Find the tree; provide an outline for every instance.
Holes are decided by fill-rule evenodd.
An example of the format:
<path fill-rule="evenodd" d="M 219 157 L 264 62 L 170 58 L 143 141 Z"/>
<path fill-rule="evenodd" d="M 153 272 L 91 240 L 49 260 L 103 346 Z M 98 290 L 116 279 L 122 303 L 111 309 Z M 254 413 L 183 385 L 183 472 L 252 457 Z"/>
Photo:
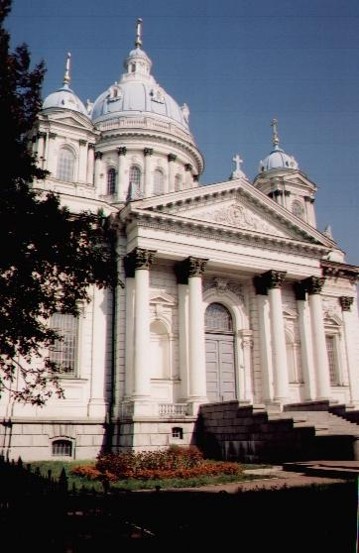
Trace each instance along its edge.
<path fill-rule="evenodd" d="M 89 286 L 94 285 L 107 288 L 121 284 L 117 276 L 115 248 L 115 234 L 110 220 L 101 213 L 83 212 L 76 216 L 60 204 L 59 198 L 53 193 L 41 194 L 32 187 L 35 179 L 44 179 L 47 173 L 37 167 L 36 160 L 29 145 L 29 137 L 35 125 L 41 106 L 41 89 L 45 72 L 45 65 L 42 61 L 32 69 L 28 45 L 23 44 L 10 51 L 10 36 L 3 24 L 11 9 L 12 0 L 0 0 L 0 118 L 5 137 L 5 153 L 2 157 L 0 184 L 0 232 L 2 247 L 0 251 L 0 396 L 7 389 L 14 401 L 22 401 L 42 406 L 52 394 L 63 397 L 59 368 L 44 353 L 61 338 L 49 325 L 49 319 L 56 312 L 79 314 L 79 301 L 89 302 Z M 22 384 L 17 390 L 14 386 L 14 381 L 20 377 Z M 36 368 L 31 363 L 36 360 Z"/>

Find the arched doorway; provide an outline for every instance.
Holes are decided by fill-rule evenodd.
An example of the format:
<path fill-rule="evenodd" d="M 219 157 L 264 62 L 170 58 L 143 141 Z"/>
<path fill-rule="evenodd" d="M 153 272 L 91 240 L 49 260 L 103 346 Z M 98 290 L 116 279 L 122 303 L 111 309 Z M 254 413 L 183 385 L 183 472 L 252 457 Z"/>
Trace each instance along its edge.
<path fill-rule="evenodd" d="M 228 401 L 236 399 L 235 357 L 234 339 L 233 324 L 232 317 L 229 311 L 224 305 L 215 302 L 208 305 L 205 314 L 206 372 L 207 396 L 210 402 L 219 402 Z"/>

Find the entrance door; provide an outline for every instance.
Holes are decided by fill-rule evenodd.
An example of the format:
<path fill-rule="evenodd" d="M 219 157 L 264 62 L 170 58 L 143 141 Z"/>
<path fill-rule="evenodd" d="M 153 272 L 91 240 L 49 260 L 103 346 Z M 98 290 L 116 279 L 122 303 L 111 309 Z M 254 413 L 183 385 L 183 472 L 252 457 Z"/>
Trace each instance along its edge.
<path fill-rule="evenodd" d="M 221 402 L 236 399 L 235 361 L 234 348 L 234 340 L 231 315 L 225 306 L 217 303 L 213 303 L 208 306 L 205 316 L 206 332 L 206 370 L 207 396 L 210 402 Z"/>

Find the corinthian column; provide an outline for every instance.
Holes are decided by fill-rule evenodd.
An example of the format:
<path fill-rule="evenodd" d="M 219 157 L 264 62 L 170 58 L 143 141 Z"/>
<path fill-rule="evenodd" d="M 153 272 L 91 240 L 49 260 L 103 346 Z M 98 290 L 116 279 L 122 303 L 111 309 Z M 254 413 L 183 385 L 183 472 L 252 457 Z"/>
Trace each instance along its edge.
<path fill-rule="evenodd" d="M 272 348 L 273 382 L 273 400 L 281 405 L 289 401 L 289 385 L 286 354 L 286 347 L 281 295 L 281 287 L 287 273 L 271 270 L 256 278 L 256 288 L 261 289 L 268 294 L 269 305 Z"/>
<path fill-rule="evenodd" d="M 357 356 L 355 355 L 356 349 L 356 344 L 357 336 L 353 333 L 356 326 L 354 323 L 354 318 L 357 315 L 350 309 L 354 301 L 353 297 L 343 296 L 339 298 L 342 311 L 344 330 L 344 335 L 348 368 L 348 372 L 350 388 L 350 398 L 353 405 L 357 407 L 359 404 L 359 381 L 357 371 Z"/>
<path fill-rule="evenodd" d="M 323 277 L 316 277 L 312 276 L 305 280 L 305 285 L 309 295 L 309 304 L 311 317 L 312 329 L 314 364 L 316 380 L 316 399 L 328 399 L 330 394 L 330 383 L 329 364 L 328 359 L 322 306 L 320 294 L 325 281 Z"/>
<path fill-rule="evenodd" d="M 189 257 L 175 267 L 179 284 L 188 283 L 188 313 L 189 317 L 188 322 L 189 356 L 189 395 L 188 399 L 192 406 L 193 415 L 196 413 L 200 404 L 207 402 L 206 385 L 205 339 L 204 324 L 204 317 L 202 295 L 202 275 L 208 260 Z"/>
<path fill-rule="evenodd" d="M 149 309 L 149 269 L 153 261 L 155 252 L 139 248 L 135 248 L 126 258 L 125 263 L 126 276 L 130 277 L 133 272 L 135 281 L 134 288 L 135 303 L 134 310 L 134 341 L 133 364 L 134 366 L 132 384 L 133 390 L 132 396 L 134 400 L 138 400 L 149 399 L 151 391 L 150 382 L 150 370 L 151 364 L 148 357 L 150 349 L 150 332 Z M 128 298 L 129 306 L 132 299 Z"/>

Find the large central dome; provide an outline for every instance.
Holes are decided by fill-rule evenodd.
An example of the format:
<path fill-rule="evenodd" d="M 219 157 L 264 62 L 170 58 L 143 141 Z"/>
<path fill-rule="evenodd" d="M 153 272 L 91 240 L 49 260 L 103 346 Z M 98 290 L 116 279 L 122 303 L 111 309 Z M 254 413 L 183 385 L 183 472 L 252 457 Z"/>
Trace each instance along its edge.
<path fill-rule="evenodd" d="M 125 117 L 142 115 L 155 116 L 157 120 L 162 119 L 176 123 L 184 130 L 189 131 L 188 122 L 189 110 L 185 103 L 181 108 L 172 97 L 155 81 L 154 77 L 150 74 L 152 63 L 148 56 L 141 48 L 142 43 L 140 33 L 141 19 L 138 23 L 135 47 L 124 61 L 125 72 L 118 83 L 117 81 L 98 97 L 93 106 L 91 117 L 94 123 Z"/>

